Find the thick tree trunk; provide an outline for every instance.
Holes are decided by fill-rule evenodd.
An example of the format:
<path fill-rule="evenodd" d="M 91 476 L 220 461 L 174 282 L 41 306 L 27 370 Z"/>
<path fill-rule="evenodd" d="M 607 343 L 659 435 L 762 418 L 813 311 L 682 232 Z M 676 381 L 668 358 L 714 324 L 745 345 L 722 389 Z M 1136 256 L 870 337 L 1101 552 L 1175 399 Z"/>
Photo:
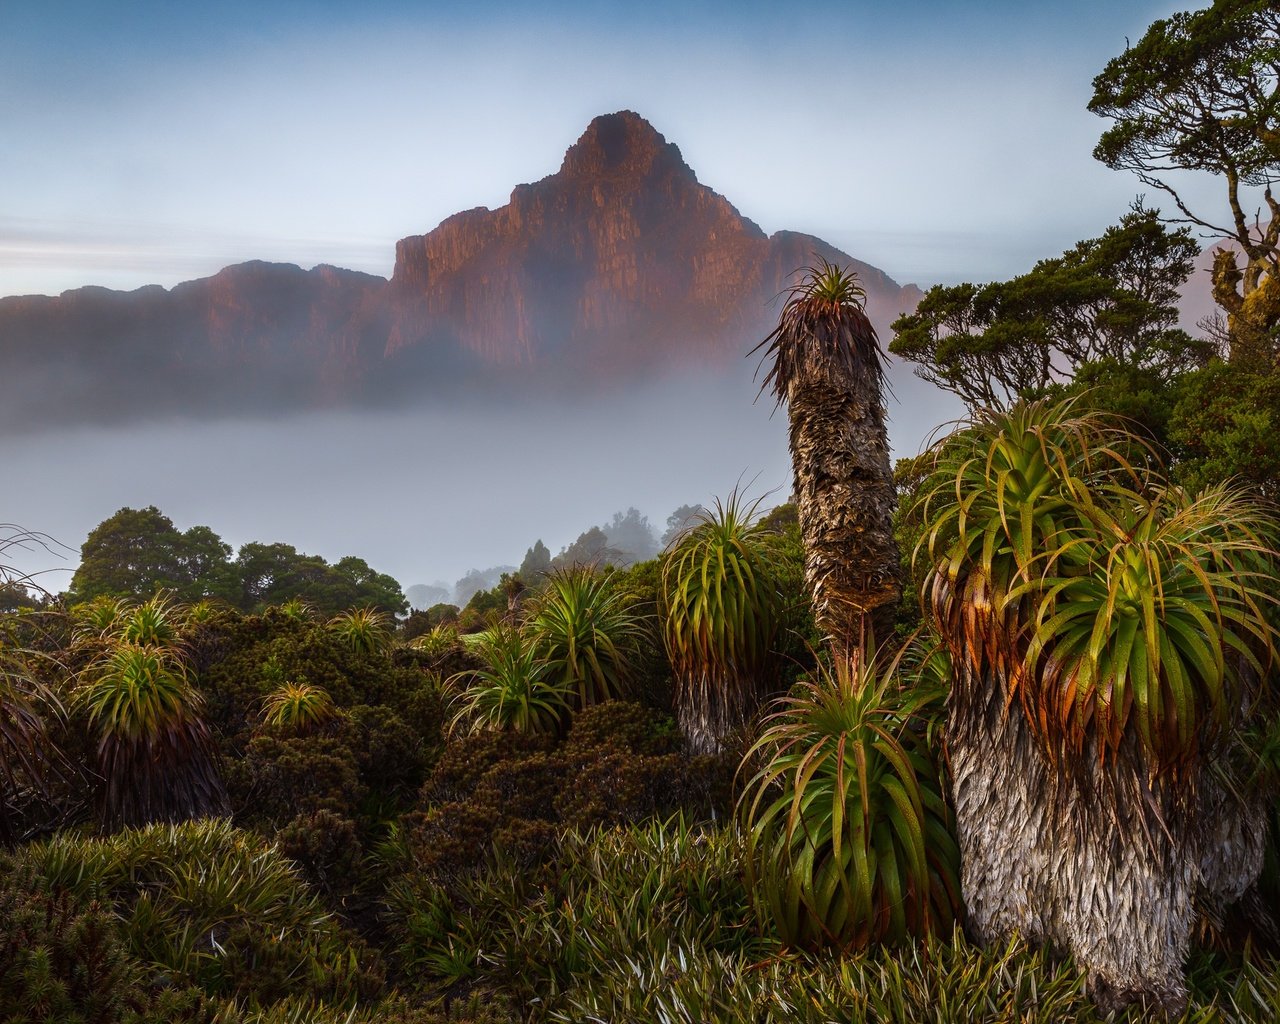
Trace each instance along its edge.
<path fill-rule="evenodd" d="M 1231 362 L 1260 373 L 1271 372 L 1278 357 L 1276 332 L 1280 322 L 1280 272 L 1275 259 L 1248 259 L 1244 271 L 1238 267 L 1236 251 L 1221 248 L 1215 253 L 1212 271 L 1213 294 L 1216 302 L 1227 314 Z"/>
<path fill-rule="evenodd" d="M 1087 973 L 1090 994 L 1105 1012 L 1135 1002 L 1153 1002 L 1172 1013 L 1182 1012 L 1187 996 L 1183 970 L 1199 910 L 1218 912 L 1242 896 L 1261 870 L 1262 831 L 1250 825 L 1251 811 L 1203 770 L 1188 797 L 1147 781 L 1145 774 L 1124 763 L 1101 766 L 1093 750 L 1069 766 L 1053 766 L 1033 739 L 1017 704 L 1005 710 L 1004 687 L 963 680 L 951 692 L 947 738 L 969 929 L 979 943 L 1000 943 L 1015 934 L 1071 954 Z"/>
<path fill-rule="evenodd" d="M 881 641 L 890 634 L 901 592 L 899 555 L 892 520 L 896 497 L 890 463 L 879 381 L 843 379 L 834 375 L 813 373 L 791 379 L 788 389 L 790 439 L 798 514 L 805 550 L 805 575 L 818 625 L 830 638 L 839 653 L 848 653 L 873 635 Z"/>

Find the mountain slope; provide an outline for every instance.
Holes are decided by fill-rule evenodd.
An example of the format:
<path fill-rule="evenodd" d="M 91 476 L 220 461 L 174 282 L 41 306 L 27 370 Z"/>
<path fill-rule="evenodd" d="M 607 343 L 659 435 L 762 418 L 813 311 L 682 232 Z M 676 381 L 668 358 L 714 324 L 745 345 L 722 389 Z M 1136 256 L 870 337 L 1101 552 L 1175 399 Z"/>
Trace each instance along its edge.
<path fill-rule="evenodd" d="M 456 213 L 427 234 L 401 239 L 391 281 L 322 265 L 307 272 L 287 264 L 245 263 L 168 290 L 154 286 L 127 293 L 84 287 L 59 296 L 0 299 L 0 348 L 7 370 L 0 378 L 0 428 L 37 428 L 48 422 L 119 420 L 171 413 L 213 415 L 389 401 L 517 383 L 523 390 L 625 387 L 639 376 L 678 373 L 692 366 L 731 366 L 769 329 L 777 313 L 776 298 L 799 268 L 819 256 L 854 266 L 868 292 L 868 311 L 883 333 L 895 315 L 914 306 L 920 294 L 811 236 L 784 231 L 768 237 L 723 197 L 699 182 L 676 148 L 634 112 L 625 111 L 595 118 L 554 174 L 515 189 L 507 206 Z"/>

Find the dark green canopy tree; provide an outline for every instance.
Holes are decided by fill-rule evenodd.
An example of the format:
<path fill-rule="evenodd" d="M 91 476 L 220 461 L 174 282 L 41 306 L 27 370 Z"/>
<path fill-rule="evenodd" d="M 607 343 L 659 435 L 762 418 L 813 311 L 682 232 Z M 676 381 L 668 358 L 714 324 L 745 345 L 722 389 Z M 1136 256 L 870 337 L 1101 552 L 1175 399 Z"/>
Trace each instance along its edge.
<path fill-rule="evenodd" d="M 1187 229 L 1172 231 L 1160 222 L 1157 212 L 1138 205 L 1099 237 L 1082 241 L 1058 257 L 1039 261 L 1031 271 L 1006 282 L 931 287 L 915 311 L 894 321 L 890 352 L 916 362 L 916 375 L 958 395 L 972 410 L 1008 408 L 1020 398 L 1040 396 L 1054 383 L 1073 380 L 1085 367 L 1103 365 L 1124 377 L 1134 372 L 1155 386 L 1165 385 L 1174 375 L 1202 364 L 1211 353 L 1211 346 L 1177 328 L 1179 288 L 1190 274 L 1199 247 Z"/>
<path fill-rule="evenodd" d="M 233 601 L 238 593 L 236 574 L 230 562 L 231 550 L 208 526 L 194 526 L 182 533 L 155 505 L 143 509 L 123 508 L 91 530 L 81 550 L 81 563 L 72 580 L 71 593 L 76 600 L 89 600 L 101 596 L 148 599 L 159 590 L 171 591 L 182 602 L 212 597 Z"/>
<path fill-rule="evenodd" d="M 1095 79 L 1089 110 L 1116 122 L 1102 135 L 1093 155 L 1111 168 L 1132 171 L 1148 186 L 1168 194 L 1181 216 L 1174 218 L 1231 240 L 1239 250 L 1220 249 L 1213 265 L 1214 297 L 1227 314 L 1233 361 L 1273 362 L 1280 315 L 1280 203 L 1271 192 L 1280 170 L 1280 8 L 1271 0 L 1218 0 L 1210 8 L 1155 21 L 1139 42 L 1111 61 Z M 1227 210 L 1217 213 L 1192 210 L 1176 186 L 1179 171 L 1218 175 L 1224 184 Z"/>
<path fill-rule="evenodd" d="M 282 543 L 264 544 L 254 542 L 241 546 L 236 564 L 241 583 L 240 605 L 247 611 L 297 598 L 310 604 L 318 614 L 329 615 L 354 607 L 372 607 L 385 612 L 401 614 L 407 610 L 407 602 L 397 581 L 385 574 L 375 572 L 363 559 L 349 556 L 331 565 L 322 557 L 300 553 L 291 545 Z"/>

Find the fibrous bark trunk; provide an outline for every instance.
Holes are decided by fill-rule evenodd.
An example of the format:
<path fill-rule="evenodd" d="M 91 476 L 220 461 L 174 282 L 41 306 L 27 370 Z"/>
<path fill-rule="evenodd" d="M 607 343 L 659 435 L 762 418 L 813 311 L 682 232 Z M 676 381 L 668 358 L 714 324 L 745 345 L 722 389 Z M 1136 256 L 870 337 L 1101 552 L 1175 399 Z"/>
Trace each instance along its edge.
<path fill-rule="evenodd" d="M 812 373 L 792 379 L 788 388 L 791 448 L 798 515 L 805 551 L 805 579 L 812 595 L 815 620 L 841 653 L 847 653 L 874 635 L 882 640 L 890 634 L 901 592 L 899 555 L 891 521 L 896 503 L 879 381 L 846 379 L 832 373 Z"/>
<path fill-rule="evenodd" d="M 1105 1012 L 1136 1002 L 1154 1002 L 1170 1013 L 1180 1013 L 1188 998 L 1183 972 L 1195 923 L 1203 910 L 1215 915 L 1240 898 L 1259 875 L 1263 853 L 1263 831 L 1250 825 L 1257 812 L 1203 768 L 1190 786 L 1178 789 L 1148 778 L 1133 747 L 1105 766 L 1092 749 L 1070 766 L 1052 764 L 1028 728 L 1018 704 L 1005 707 L 1004 687 L 966 678 L 953 689 L 949 707 L 947 737 L 968 926 L 977 942 L 1004 942 L 1014 935 L 1070 954 L 1086 972 L 1090 995 Z"/>

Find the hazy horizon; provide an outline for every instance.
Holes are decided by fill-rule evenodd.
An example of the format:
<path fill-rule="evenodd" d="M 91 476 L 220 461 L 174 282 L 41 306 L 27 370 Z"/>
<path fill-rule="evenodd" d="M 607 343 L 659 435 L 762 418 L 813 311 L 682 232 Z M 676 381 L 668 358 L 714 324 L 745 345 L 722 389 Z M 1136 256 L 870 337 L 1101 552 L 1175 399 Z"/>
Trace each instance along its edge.
<path fill-rule="evenodd" d="M 654 382 L 628 395 L 593 398 L 570 412 L 551 402 L 468 409 L 407 408 L 391 412 L 322 412 L 267 418 L 81 428 L 30 436 L 0 459 L 6 479 L 40 480 L 39 486 L 11 491 L 3 519 L 43 533 L 76 550 L 61 562 L 40 549 L 13 553 L 6 561 L 27 572 L 56 569 L 37 581 L 53 593 L 67 588 L 87 531 L 121 508 L 155 505 L 181 529 L 207 525 L 234 548 L 251 541 L 282 542 L 329 560 L 355 554 L 408 587 L 442 580 L 451 585 L 470 570 L 520 562 L 527 548 L 540 538 L 554 555 L 585 531 L 634 505 L 661 535 L 667 515 L 683 504 L 708 504 L 737 487 L 750 499 L 765 497 L 765 507 L 787 500 L 792 485 L 785 414 L 757 392 L 745 367 L 741 374 Z M 889 430 L 898 455 L 913 454 L 935 423 L 960 415 L 959 403 L 936 405 L 926 385 L 897 363 Z"/>
<path fill-rule="evenodd" d="M 333 2 L 187 7 L 146 0 L 120 7 L 56 0 L 7 11 L 0 53 L 0 296 L 99 286 L 173 285 L 248 259 L 341 266 L 389 277 L 397 238 L 422 233 L 464 208 L 505 205 L 514 186 L 551 174 L 594 115 L 633 108 L 677 146 L 696 175 L 769 233 L 786 229 L 814 234 L 907 285 L 1009 277 L 1118 221 L 1141 186 L 1090 157 L 1104 123 L 1086 111 L 1093 76 L 1153 21 L 1186 5 L 1155 0 L 1030 5 L 1003 0 L 964 5 L 928 2 L 787 11 L 752 0 L 644 4 L 573 0 L 532 8 L 502 0 L 459 5 L 376 0 L 356 8 Z M 182 528 L 207 524 L 231 544 L 279 540 L 330 559 L 355 553 L 408 587 L 519 559 L 536 538 L 556 551 L 583 530 L 634 504 L 660 529 L 672 508 L 721 496 L 738 481 L 756 480 L 751 493 L 790 488 L 785 415 L 770 416 L 750 385 L 732 379 L 713 386 L 693 381 L 577 407 L 548 405 L 525 413 L 491 407 L 320 413 L 281 418 L 156 423 L 10 435 L 0 454 L 0 473 L 10 484 L 0 519 L 49 533 L 76 549 L 90 528 L 122 506 L 156 505 Z M 928 431 L 959 414 L 959 404 L 895 367 L 890 432 L 898 454 L 913 454 Z M 590 459 L 565 462 L 565 436 L 576 436 Z M 23 569 L 48 568 L 21 552 Z"/>

